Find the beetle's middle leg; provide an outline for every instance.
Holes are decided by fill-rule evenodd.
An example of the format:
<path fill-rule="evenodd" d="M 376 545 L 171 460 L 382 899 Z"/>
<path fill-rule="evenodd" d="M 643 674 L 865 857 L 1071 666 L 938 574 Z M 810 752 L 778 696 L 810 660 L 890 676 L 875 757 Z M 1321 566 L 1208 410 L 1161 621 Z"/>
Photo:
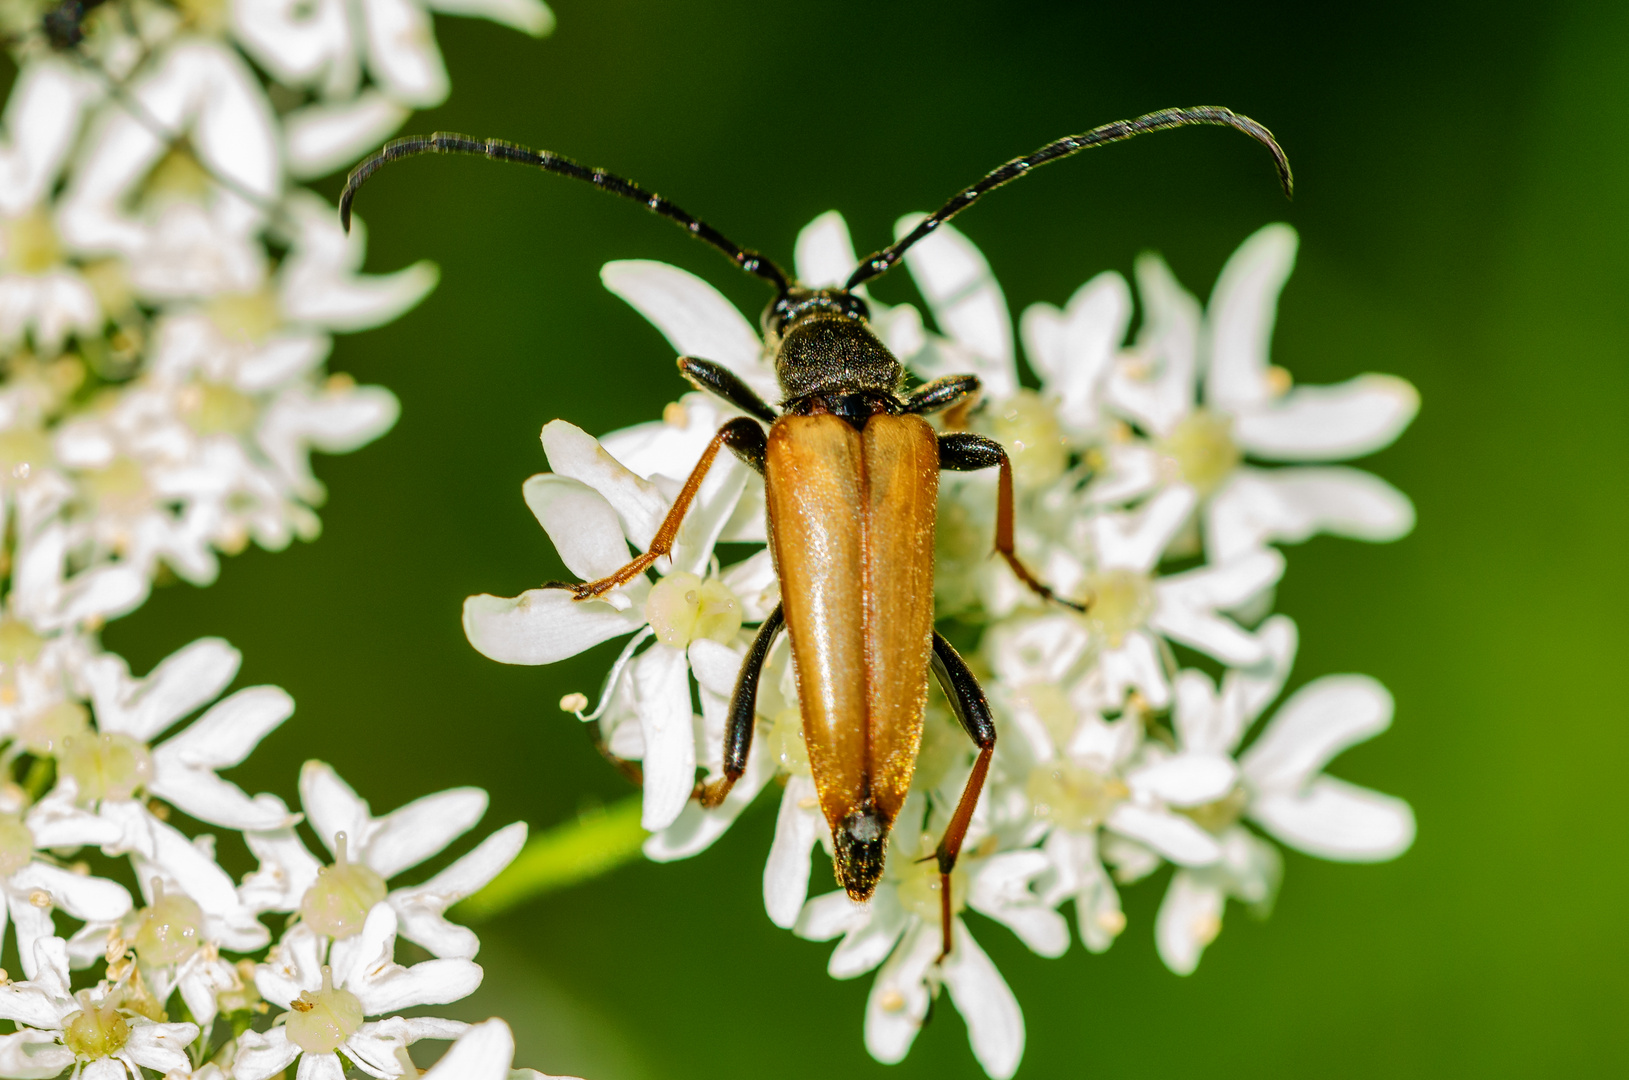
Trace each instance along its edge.
<path fill-rule="evenodd" d="M 976 471 L 995 466 L 999 467 L 998 499 L 995 549 L 1004 559 L 1015 575 L 1030 589 L 1044 599 L 1053 600 L 1079 611 L 1087 610 L 1083 605 L 1060 597 L 1031 573 L 1018 557 L 1014 542 L 1014 499 L 1011 461 L 1004 448 L 995 440 L 973 433 L 958 432 L 939 435 L 938 443 L 941 468 L 954 471 Z"/>
<path fill-rule="evenodd" d="M 766 436 L 761 426 L 752 418 L 740 417 L 724 425 L 710 441 L 688 478 L 646 551 L 610 575 L 595 581 L 568 586 L 578 600 L 596 598 L 631 581 L 654 564 L 657 559 L 670 554 L 677 533 L 721 446 L 725 446 L 761 474 L 767 449 Z"/>
<path fill-rule="evenodd" d="M 710 809 L 720 805 L 744 772 L 750 752 L 757 711 L 756 706 L 758 689 L 763 668 L 774 639 L 784 625 L 783 607 L 778 603 L 758 630 L 742 666 L 732 698 L 725 726 L 722 767 L 723 775 L 718 779 L 699 786 L 697 796 L 704 807 Z"/>
<path fill-rule="evenodd" d="M 951 876 L 985 782 L 996 741 L 996 732 L 989 704 L 973 673 L 951 644 L 939 632 L 933 632 L 931 666 L 960 723 L 980 750 L 950 822 L 935 852 L 941 877 L 942 961 L 952 950 L 952 913 Z"/>

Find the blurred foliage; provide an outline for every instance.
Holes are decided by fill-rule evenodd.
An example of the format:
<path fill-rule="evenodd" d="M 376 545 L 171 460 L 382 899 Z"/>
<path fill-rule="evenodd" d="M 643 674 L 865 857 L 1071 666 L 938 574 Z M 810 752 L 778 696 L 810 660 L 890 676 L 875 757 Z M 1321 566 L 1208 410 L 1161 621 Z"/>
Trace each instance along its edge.
<path fill-rule="evenodd" d="M 1370 369 L 1405 375 L 1423 391 L 1423 414 L 1398 444 L 1365 464 L 1412 495 L 1421 513 L 1416 534 L 1391 547 L 1322 539 L 1293 550 L 1278 605 L 1301 623 L 1304 646 L 1292 686 L 1331 671 L 1371 672 L 1397 694 L 1395 730 L 1339 759 L 1337 774 L 1410 799 L 1421 821 L 1417 846 L 1396 864 L 1353 868 L 1289 854 L 1283 896 L 1267 923 L 1234 917 L 1193 978 L 1172 977 L 1154 956 L 1151 924 L 1165 878 L 1128 891 L 1129 930 L 1109 955 L 1040 960 L 987 920 L 975 928 L 1024 1005 L 1030 1040 L 1021 1076 L 1373 1077 L 1608 1075 L 1629 1057 L 1621 960 L 1628 950 L 1622 763 L 1626 758 L 1625 565 L 1629 310 L 1629 9 L 1602 4 L 1139 5 L 916 3 L 793 5 L 558 0 L 556 34 L 540 43 L 483 23 L 437 19 L 455 88 L 450 104 L 411 123 L 542 145 L 641 179 L 738 239 L 788 262 L 798 227 L 834 206 L 847 215 L 861 249 L 881 245 L 899 213 L 925 209 L 997 163 L 1061 134 L 1170 104 L 1225 103 L 1269 124 L 1292 154 L 1298 199 L 1285 205 L 1258 148 L 1231 133 L 1197 129 L 1138 141 L 1048 169 L 983 203 L 960 223 L 989 256 L 1016 312 L 1157 248 L 1201 297 L 1232 247 L 1265 221 L 1289 220 L 1302 232 L 1301 262 L 1284 296 L 1273 355 L 1303 383 L 1333 382 Z M 609 258 L 663 258 L 701 273 L 754 314 L 764 291 L 674 229 L 585 188 L 480 161 L 436 159 L 404 164 L 375 180 L 359 203 L 375 270 L 433 257 L 444 279 L 427 304 L 389 328 L 341 340 L 333 366 L 395 389 L 405 408 L 398 428 L 373 448 L 318 465 L 333 494 L 319 543 L 232 559 L 215 588 L 170 587 L 104 635 L 140 671 L 198 634 L 221 633 L 246 652 L 242 681 L 285 685 L 300 709 L 235 776 L 247 787 L 290 795 L 300 759 L 326 758 L 382 810 L 434 789 L 473 782 L 493 792 L 489 826 L 523 818 L 542 828 L 629 793 L 556 701 L 597 687 L 614 646 L 548 669 L 501 668 L 472 652 L 458 624 L 465 594 L 515 592 L 563 572 L 520 497 L 520 481 L 545 467 L 536 433 L 558 415 L 597 433 L 653 416 L 682 389 L 660 335 L 598 283 Z M 593 1077 L 977 1076 L 960 1019 L 941 1008 L 904 1065 L 888 1070 L 866 1057 L 860 1033 L 868 980 L 834 982 L 823 971 L 830 946 L 804 943 L 768 924 L 758 885 L 774 818 L 759 808 L 702 857 L 676 865 L 639 864 L 521 907 L 482 926 L 488 984 L 462 1015 L 506 1014 L 516 1025 L 523 1064 Z M 915 298 L 903 273 L 876 289 L 889 302 Z"/>

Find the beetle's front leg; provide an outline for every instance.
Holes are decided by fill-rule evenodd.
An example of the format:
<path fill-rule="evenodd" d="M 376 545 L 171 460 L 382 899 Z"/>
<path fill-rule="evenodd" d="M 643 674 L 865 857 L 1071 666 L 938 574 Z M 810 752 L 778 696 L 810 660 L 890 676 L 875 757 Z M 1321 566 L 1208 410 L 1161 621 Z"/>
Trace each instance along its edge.
<path fill-rule="evenodd" d="M 763 668 L 774 639 L 784 625 L 783 607 L 779 603 L 758 629 L 740 672 L 725 725 L 722 768 L 723 777 L 699 786 L 698 797 L 704 807 L 710 809 L 720 805 L 744 772 L 748 760 L 756 717 L 757 694 Z"/>
<path fill-rule="evenodd" d="M 610 575 L 596 581 L 567 586 L 578 600 L 596 598 L 631 581 L 652 566 L 658 558 L 669 555 L 680 527 L 721 447 L 726 446 L 748 465 L 761 473 L 767 449 L 766 435 L 760 425 L 752 418 L 740 417 L 724 425 L 710 441 L 688 478 L 646 551 Z"/>
<path fill-rule="evenodd" d="M 1014 544 L 1014 499 L 1011 461 L 1004 448 L 994 440 L 974 433 L 959 432 L 940 435 L 938 441 L 941 468 L 954 471 L 975 471 L 999 466 L 998 498 L 995 551 L 1003 557 L 1015 575 L 1029 588 L 1044 599 L 1052 600 L 1079 611 L 1087 610 L 1084 605 L 1060 597 L 1032 574 L 1017 556 Z"/>
<path fill-rule="evenodd" d="M 996 740 L 996 732 L 989 704 L 974 675 L 952 645 L 936 631 L 933 635 L 931 666 L 960 723 L 978 748 L 979 753 L 947 829 L 935 852 L 941 877 L 942 961 L 952 950 L 952 913 L 951 876 L 987 775 Z"/>

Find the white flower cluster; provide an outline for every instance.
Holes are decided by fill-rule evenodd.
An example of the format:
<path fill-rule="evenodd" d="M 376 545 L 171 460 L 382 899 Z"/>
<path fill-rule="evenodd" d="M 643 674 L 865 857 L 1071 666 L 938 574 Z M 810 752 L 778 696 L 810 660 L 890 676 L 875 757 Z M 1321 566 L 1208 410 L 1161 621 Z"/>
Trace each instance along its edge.
<path fill-rule="evenodd" d="M 1251 236 L 1225 266 L 1208 305 L 1201 305 L 1152 254 L 1137 264 L 1141 328 L 1128 344 L 1132 289 L 1113 271 L 1087 281 L 1062 309 L 1038 303 L 1019 322 L 1035 388 L 1021 382 L 1008 306 L 981 253 L 947 226 L 906 254 L 937 331 L 912 306 L 871 303 L 873 329 L 918 378 L 977 373 L 985 391 L 979 408 L 952 420 L 999 439 L 1012 456 L 1018 493 L 1018 551 L 1060 595 L 1090 603 L 1085 615 L 1038 600 L 991 551 L 997 490 L 992 474 L 946 474 L 941 486 L 936 575 L 937 617 L 983 679 L 1002 734 L 951 888 L 953 951 L 941 961 L 940 875 L 930 859 L 973 764 L 974 748 L 940 703 L 931 706 L 910 800 L 894 828 L 885 879 L 864 906 L 840 890 L 809 898 L 812 849 L 831 840 L 817 805 L 785 635 L 768 658 L 749 767 L 726 801 L 710 812 L 693 799 L 698 768 L 719 775 L 726 711 L 752 632 L 779 599 L 767 548 L 721 570 L 714 546 L 766 542 L 762 481 L 733 459 L 714 467 L 659 573 L 589 602 L 551 588 L 466 601 L 465 630 L 477 649 L 506 663 L 549 664 L 616 637 L 628 638 L 595 711 L 573 694 L 561 706 L 597 723 L 610 754 L 642 763 L 646 855 L 660 861 L 692 856 L 710 845 L 772 780 L 784 788 L 763 884 L 769 919 L 809 940 L 838 940 L 829 971 L 840 979 L 877 971 L 865 1019 L 866 1047 L 881 1062 L 902 1060 L 942 988 L 966 1019 L 974 1054 L 991 1077 L 1011 1077 L 1022 1055 L 1025 1025 L 1016 1000 L 960 914 L 969 909 L 1004 925 L 1041 956 L 1062 955 L 1071 937 L 1060 906 L 1072 900 L 1081 944 L 1100 953 L 1126 928 L 1118 888 L 1175 866 L 1154 930 L 1160 955 L 1174 973 L 1189 974 L 1220 930 L 1228 897 L 1264 913 L 1274 900 L 1282 858 L 1265 836 L 1316 856 L 1349 861 L 1390 860 L 1410 846 L 1415 828 L 1408 804 L 1323 774 L 1333 756 L 1389 725 L 1393 703 L 1384 688 L 1366 676 L 1330 675 L 1301 687 L 1251 736 L 1288 677 L 1297 642 L 1293 621 L 1268 612 L 1286 561 L 1277 546 L 1324 532 L 1382 542 L 1405 535 L 1414 520 L 1409 500 L 1375 475 L 1333 463 L 1389 445 L 1415 415 L 1418 396 L 1401 378 L 1367 374 L 1335 386 L 1299 387 L 1267 358 L 1278 295 L 1295 258 L 1295 232 L 1274 224 Z M 542 429 L 551 472 L 526 481 L 524 496 L 572 573 L 587 581 L 607 575 L 646 547 L 706 442 L 733 410 L 696 392 L 670 406 L 662 419 L 596 439 L 559 420 Z M 661 262 L 617 262 L 604 267 L 604 283 L 652 321 L 680 353 L 723 363 L 768 401 L 780 399 L 769 358 L 753 326 L 709 284 Z M 834 212 L 815 220 L 798 238 L 796 274 L 809 286 L 839 285 L 857 263 L 845 225 Z"/>
<path fill-rule="evenodd" d="M 400 1013 L 465 998 L 481 982 L 476 935 L 444 914 L 504 868 L 526 840 L 524 823 L 504 827 L 424 881 L 390 883 L 469 832 L 487 808 L 485 792 L 462 788 L 427 797 L 380 818 L 325 764 L 310 761 L 300 776 L 301 814 L 270 793 L 251 796 L 218 773 L 238 764 L 294 711 L 289 695 L 273 686 L 242 688 L 216 702 L 238 673 L 240 654 L 218 638 L 196 640 L 140 679 L 96 641 L 101 622 L 137 608 L 161 575 L 212 583 L 222 554 L 316 536 L 323 489 L 310 470 L 310 451 L 349 452 L 388 431 L 399 410 L 390 391 L 322 370 L 335 333 L 387 323 L 420 301 L 437 279 L 428 263 L 383 276 L 360 275 L 365 239 L 342 232 L 333 206 L 289 182 L 346 164 L 448 88 L 426 9 L 411 0 L 286 4 L 257 0 L 127 0 L 69 5 L 3 0 L 0 16 L 19 69 L 0 121 L 0 885 L 0 935 L 12 929 L 21 971 L 0 974 L 0 1077 L 146 1077 L 265 1080 L 296 1066 L 299 1080 L 336 1080 L 353 1069 L 378 1077 L 418 1076 L 405 1048 L 421 1038 L 459 1040 L 429 1074 L 441 1080 L 511 1080 L 514 1043 L 502 1020 L 476 1025 Z M 543 32 L 551 19 L 540 0 L 463 0 L 438 6 Z M 219 833 L 239 834 L 259 866 L 236 884 L 215 858 Z M 53 40 L 45 17 L 87 12 L 79 44 Z M 410 965 L 396 961 L 398 936 L 430 956 Z M 297 830 L 303 823 L 320 846 L 315 857 Z M 214 831 L 182 832 L 182 819 Z"/>

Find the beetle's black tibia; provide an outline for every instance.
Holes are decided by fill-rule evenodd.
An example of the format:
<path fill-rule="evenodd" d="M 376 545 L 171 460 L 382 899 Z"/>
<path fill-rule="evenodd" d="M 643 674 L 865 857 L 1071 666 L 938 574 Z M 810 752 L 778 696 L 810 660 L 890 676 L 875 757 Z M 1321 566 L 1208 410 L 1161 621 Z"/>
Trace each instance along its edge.
<path fill-rule="evenodd" d="M 974 675 L 948 640 L 936 631 L 933 635 L 932 668 L 960 723 L 978 748 L 979 752 L 953 816 L 935 852 L 941 879 L 942 960 L 952 949 L 952 914 L 951 877 L 987 775 L 996 740 L 996 730 L 988 702 Z"/>
<path fill-rule="evenodd" d="M 733 372 L 721 365 L 707 360 L 682 355 L 676 362 L 683 377 L 698 389 L 714 395 L 767 423 L 773 423 L 778 414 Z"/>
<path fill-rule="evenodd" d="M 903 412 L 918 414 L 928 414 L 938 412 L 966 402 L 980 392 L 981 385 L 977 376 L 969 374 L 946 376 L 921 385 L 911 392 L 904 403 Z"/>
<path fill-rule="evenodd" d="M 744 772 L 748 760 L 757 712 L 756 707 L 757 695 L 763 667 L 775 638 L 785 624 L 782 606 L 778 603 L 758 629 L 740 672 L 726 720 L 723 752 L 722 777 L 703 786 L 698 794 L 703 807 L 712 808 L 720 804 Z"/>

